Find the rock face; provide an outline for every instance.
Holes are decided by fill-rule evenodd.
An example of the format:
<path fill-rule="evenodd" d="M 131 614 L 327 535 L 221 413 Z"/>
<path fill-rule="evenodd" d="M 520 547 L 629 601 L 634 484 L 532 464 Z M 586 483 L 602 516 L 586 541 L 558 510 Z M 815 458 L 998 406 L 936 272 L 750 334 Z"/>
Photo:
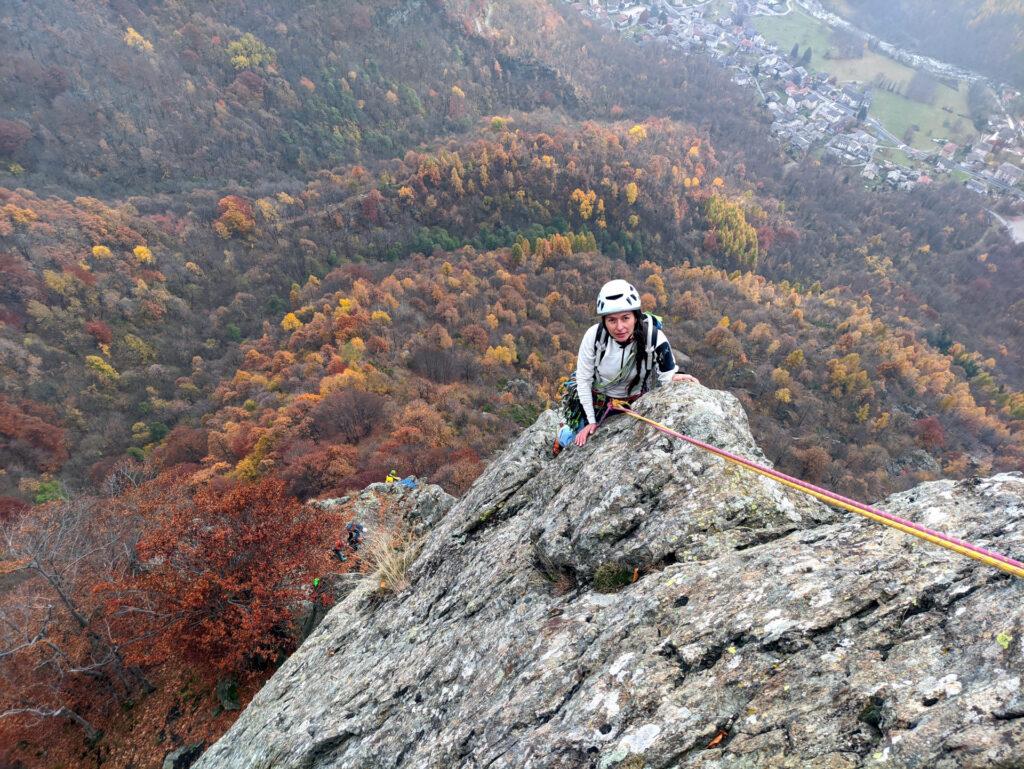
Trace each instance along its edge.
<path fill-rule="evenodd" d="M 672 767 L 1018 767 L 1024 765 L 1024 650 L 1024 581 L 845 513 L 836 512 L 621 415 L 609 420 L 586 446 L 549 456 L 556 416 L 549 411 L 519 436 L 467 493 L 427 531 L 402 593 L 383 592 L 369 579 L 345 598 L 257 695 L 235 725 L 196 765 L 202 767 L 295 768 L 668 769 Z M 1024 477 L 1014 472 L 982 480 L 929 483 L 881 502 L 893 512 L 1019 557 L 1024 556 Z M 683 384 L 658 390 L 637 403 L 637 410 L 687 434 L 763 462 L 739 403 L 729 394 Z"/>

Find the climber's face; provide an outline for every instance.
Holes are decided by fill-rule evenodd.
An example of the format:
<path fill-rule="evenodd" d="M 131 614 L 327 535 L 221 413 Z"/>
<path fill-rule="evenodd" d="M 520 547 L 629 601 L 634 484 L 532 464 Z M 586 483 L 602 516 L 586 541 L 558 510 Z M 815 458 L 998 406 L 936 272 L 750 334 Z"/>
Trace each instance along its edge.
<path fill-rule="evenodd" d="M 616 341 L 621 343 L 626 341 L 633 335 L 636 319 L 633 312 L 628 311 L 624 312 L 611 314 L 604 316 L 604 321 L 606 329 L 609 333 Z"/>

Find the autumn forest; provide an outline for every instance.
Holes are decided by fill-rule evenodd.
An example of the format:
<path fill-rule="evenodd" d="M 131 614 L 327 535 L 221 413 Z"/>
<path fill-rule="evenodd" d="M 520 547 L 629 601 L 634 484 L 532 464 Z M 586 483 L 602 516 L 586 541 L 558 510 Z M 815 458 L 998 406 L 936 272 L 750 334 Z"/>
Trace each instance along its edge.
<path fill-rule="evenodd" d="M 215 740 L 237 714 L 217 706 L 216 688 L 228 681 L 248 698 L 298 642 L 292 617 L 315 577 L 361 568 L 329 555 L 345 514 L 312 513 L 307 501 L 359 491 L 395 470 L 461 495 L 508 441 L 558 399 L 602 283 L 618 276 L 632 281 L 700 382 L 740 398 L 760 444 L 778 468 L 868 502 L 923 481 L 1020 469 L 1024 461 L 1024 249 L 993 224 L 982 200 L 952 183 L 903 193 L 868 192 L 847 169 L 814 160 L 793 162 L 771 141 L 761 109 L 716 66 L 647 44 L 638 47 L 584 21 L 568 4 L 538 0 L 388 0 L 384 2 L 49 0 L 0 12 L 0 335 L 0 767 L 149 766 L 179 743 Z"/>

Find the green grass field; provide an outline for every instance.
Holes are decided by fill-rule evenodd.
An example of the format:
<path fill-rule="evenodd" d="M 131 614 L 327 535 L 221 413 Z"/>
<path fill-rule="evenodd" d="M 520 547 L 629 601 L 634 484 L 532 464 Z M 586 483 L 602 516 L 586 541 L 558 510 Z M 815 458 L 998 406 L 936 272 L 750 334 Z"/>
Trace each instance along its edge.
<path fill-rule="evenodd" d="M 899 149 L 892 147 L 880 147 L 875 155 L 875 160 L 887 160 L 903 166 L 914 166 L 918 165 L 918 161 L 912 159 Z"/>
<path fill-rule="evenodd" d="M 928 105 L 913 101 L 901 96 L 880 90 L 875 90 L 870 112 L 890 131 L 898 137 L 903 138 L 908 129 L 914 125 L 918 128 L 909 144 L 917 149 L 932 150 L 937 147 L 933 139 L 949 139 L 960 144 L 975 133 L 971 121 L 958 115 L 967 113 L 966 96 L 966 86 L 962 85 L 960 93 L 945 86 L 938 86 L 935 104 Z M 948 106 L 953 112 L 945 112 L 941 106 Z"/>
<path fill-rule="evenodd" d="M 782 53 L 788 54 L 794 44 L 799 45 L 801 52 L 809 45 L 812 49 L 811 69 L 830 73 L 841 83 L 854 82 L 870 85 L 879 74 L 892 81 L 906 85 L 913 78 L 914 70 L 882 54 L 867 49 L 861 59 L 832 59 L 825 56 L 830 50 L 831 28 L 797 8 L 786 16 L 757 16 L 753 23 L 764 37 L 777 45 Z M 910 144 L 915 148 L 927 150 L 936 148 L 932 138 L 947 138 L 960 143 L 974 134 L 970 119 L 959 117 L 967 114 L 966 84 L 961 83 L 958 91 L 943 85 L 937 86 L 935 102 L 930 106 L 875 88 L 871 114 L 892 133 L 901 139 L 912 125 L 918 127 Z"/>
<path fill-rule="evenodd" d="M 792 13 L 781 16 L 760 16 L 752 17 L 753 24 L 766 39 L 778 45 L 780 52 L 788 54 L 794 44 L 798 44 L 802 52 L 809 44 L 815 53 L 812 66 L 819 67 L 817 60 L 829 47 L 830 28 L 799 9 L 795 9 Z"/>

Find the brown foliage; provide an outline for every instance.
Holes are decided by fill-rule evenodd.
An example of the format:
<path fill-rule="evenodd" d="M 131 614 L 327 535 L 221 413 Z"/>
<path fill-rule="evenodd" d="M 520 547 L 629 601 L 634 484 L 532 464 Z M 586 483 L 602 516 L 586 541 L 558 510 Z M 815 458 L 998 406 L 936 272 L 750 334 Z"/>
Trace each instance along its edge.
<path fill-rule="evenodd" d="M 832 463 L 832 458 L 826 450 L 817 446 L 813 446 L 807 449 L 794 449 L 792 453 L 802 464 L 802 477 L 809 482 L 818 483 L 827 479 Z"/>
<path fill-rule="evenodd" d="M 249 671 L 255 662 L 273 660 L 293 643 L 288 630 L 291 606 L 305 596 L 309 579 L 311 554 L 322 550 L 324 535 L 321 517 L 305 513 L 301 504 L 287 493 L 284 481 L 266 478 L 256 483 L 237 485 L 219 493 L 207 488 L 191 495 L 170 482 L 163 485 L 163 495 L 149 502 L 147 513 L 158 518 L 138 543 L 139 573 L 127 572 L 107 586 L 108 606 L 124 637 L 139 637 L 140 631 L 148 633 L 146 641 L 133 646 L 129 655 L 141 664 L 186 659 L 201 667 L 241 673 Z"/>
<path fill-rule="evenodd" d="M 446 384 L 457 381 L 472 381 L 480 372 L 480 363 L 467 351 L 453 348 L 449 349 L 434 349 L 424 346 L 415 349 L 409 356 L 408 365 L 411 370 L 428 378 L 435 382 Z"/>
<path fill-rule="evenodd" d="M 0 596 L 0 726 L 22 736 L 37 732 L 40 724 L 73 721 L 91 737 L 97 734 L 91 719 L 99 707 L 131 696 L 146 682 L 139 671 L 126 665 L 116 639 L 112 639 L 93 586 L 123 560 L 130 547 L 135 517 L 127 511 L 112 509 L 83 498 L 49 504 L 26 510 L 2 532 L 5 555 L 16 568 Z"/>
<path fill-rule="evenodd" d="M 918 439 L 922 446 L 928 450 L 937 450 L 943 448 L 946 442 L 945 432 L 939 420 L 934 416 L 930 416 L 917 420 L 914 424 L 914 429 Z"/>
<path fill-rule="evenodd" d="M 345 487 L 347 481 L 354 473 L 354 466 L 358 453 L 356 447 L 335 445 L 321 446 L 309 441 L 301 441 L 292 445 L 285 454 L 285 465 L 280 474 L 288 483 L 289 493 L 304 499 L 318 495 L 326 491 L 339 490 Z"/>
<path fill-rule="evenodd" d="M 30 509 L 30 505 L 22 500 L 12 497 L 4 496 L 0 496 L 0 524 L 12 522 L 24 512 Z"/>
<path fill-rule="evenodd" d="M 376 394 L 352 388 L 347 388 L 332 392 L 325 396 L 310 412 L 310 429 L 312 434 L 322 439 L 339 439 L 348 443 L 355 443 L 369 435 L 378 424 L 383 414 L 384 398 Z"/>
<path fill-rule="evenodd" d="M 169 433 L 161 444 L 153 452 L 151 459 L 153 466 L 158 470 L 166 470 L 181 464 L 197 464 L 207 455 L 208 432 L 200 428 L 192 428 L 185 425 L 178 425 Z"/>
<path fill-rule="evenodd" d="M 12 452 L 38 469 L 44 471 L 57 470 L 66 460 L 68 455 L 65 443 L 65 432 L 50 422 L 56 418 L 52 410 L 46 406 L 28 401 L 23 401 L 16 405 L 3 396 L 0 396 L 0 436 L 7 440 L 0 440 L 0 450 L 5 449 Z"/>
<path fill-rule="evenodd" d="M 108 324 L 100 320 L 91 320 L 86 323 L 85 327 L 85 331 L 92 336 L 98 344 L 109 345 L 113 340 L 113 333 Z"/>
<path fill-rule="evenodd" d="M 32 132 L 23 122 L 4 119 L 0 119 L 0 155 L 9 157 L 14 155 L 32 138 Z"/>

